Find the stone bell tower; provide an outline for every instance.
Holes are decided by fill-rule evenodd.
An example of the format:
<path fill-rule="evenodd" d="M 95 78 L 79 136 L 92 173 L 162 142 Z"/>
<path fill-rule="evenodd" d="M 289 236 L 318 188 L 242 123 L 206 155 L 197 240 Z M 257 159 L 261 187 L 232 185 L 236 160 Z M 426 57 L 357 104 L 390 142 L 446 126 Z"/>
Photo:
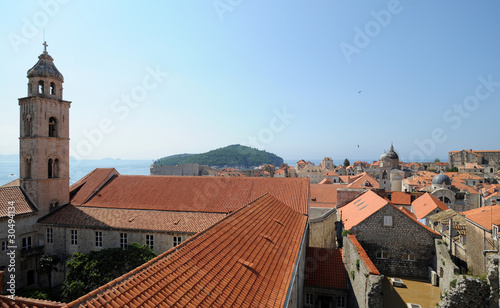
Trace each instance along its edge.
<path fill-rule="evenodd" d="M 20 112 L 20 177 L 21 185 L 38 209 L 40 214 L 44 215 L 53 209 L 69 202 L 69 110 L 71 102 L 63 100 L 63 75 L 58 71 L 53 62 L 53 58 L 47 53 L 47 45 L 44 41 L 44 51 L 38 58 L 38 62 L 26 73 L 29 80 L 27 97 L 19 98 Z"/>

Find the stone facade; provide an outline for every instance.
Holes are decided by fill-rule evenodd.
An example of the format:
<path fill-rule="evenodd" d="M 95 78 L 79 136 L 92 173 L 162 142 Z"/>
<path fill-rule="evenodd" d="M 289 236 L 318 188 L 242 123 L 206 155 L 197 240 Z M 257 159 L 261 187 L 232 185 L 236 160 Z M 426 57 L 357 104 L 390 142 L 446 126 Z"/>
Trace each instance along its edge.
<path fill-rule="evenodd" d="M 440 236 L 426 229 L 421 225 L 393 206 L 388 204 L 366 219 L 352 228 L 352 231 L 366 251 L 368 255 L 378 269 L 382 274 L 391 275 L 422 277 L 428 277 L 428 267 L 432 266 L 435 255 L 435 250 L 434 239 Z M 388 216 L 392 217 L 392 226 L 384 226 L 384 218 Z"/>
<path fill-rule="evenodd" d="M 495 251 L 495 249 L 498 254 L 498 240 L 494 240 L 492 237 L 491 231 L 486 230 L 471 222 L 472 221 L 467 221 L 466 227 L 467 241 L 467 264 L 468 268 L 473 274 L 478 275 L 482 275 L 486 273 L 487 259 L 487 254 L 484 254 L 483 251 Z"/>
<path fill-rule="evenodd" d="M 383 307 L 383 301 L 382 286 L 383 276 L 371 273 L 370 270 L 363 260 L 355 246 L 347 236 L 342 239 L 344 243 L 343 250 L 344 261 L 350 285 L 348 292 L 348 307 L 352 308 L 377 307 Z"/>
<path fill-rule="evenodd" d="M 486 178 L 495 179 L 497 173 L 500 169 L 500 151 L 495 150 L 491 151 L 474 151 L 472 149 L 468 150 L 454 151 L 449 152 L 449 168 L 456 167 L 464 167 L 466 163 L 475 163 L 484 168 L 483 172 Z"/>
<path fill-rule="evenodd" d="M 208 175 L 208 171 L 209 167 L 207 166 L 196 164 L 187 164 L 175 166 L 166 166 L 153 164 L 150 168 L 150 174 L 153 175 L 181 176 L 195 176 Z"/>
<path fill-rule="evenodd" d="M 438 281 L 441 292 L 443 293 L 447 292 L 450 288 L 450 283 L 454 280 L 458 278 L 459 268 L 454 264 L 448 251 L 448 247 L 443 240 L 435 239 L 436 249 L 436 256 L 435 261 L 433 265 L 433 269 L 436 269 L 436 274 L 439 276 Z"/>
<path fill-rule="evenodd" d="M 310 247 L 331 248 L 336 248 L 336 236 L 335 223 L 337 220 L 337 213 L 336 209 L 331 209 L 324 214 L 320 217 L 316 218 L 310 220 L 309 229 L 310 230 L 309 245 Z"/>
<path fill-rule="evenodd" d="M 304 286 L 304 293 L 307 298 L 307 294 L 311 294 L 313 303 L 309 304 L 305 303 L 303 307 L 310 308 L 347 308 L 347 292 L 345 290 L 341 290 L 326 288 L 317 287 L 309 286 Z M 342 306 L 344 302 L 346 305 Z"/>

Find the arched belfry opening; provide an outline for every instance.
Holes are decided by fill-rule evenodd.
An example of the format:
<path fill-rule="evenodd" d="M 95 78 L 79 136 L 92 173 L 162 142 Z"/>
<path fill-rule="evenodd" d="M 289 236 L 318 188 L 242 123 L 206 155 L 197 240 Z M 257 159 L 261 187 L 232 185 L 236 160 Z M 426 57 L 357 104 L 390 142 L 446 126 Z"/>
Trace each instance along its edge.
<path fill-rule="evenodd" d="M 38 92 L 39 94 L 43 94 L 44 92 L 44 81 L 40 80 L 38 83 Z"/>
<path fill-rule="evenodd" d="M 49 120 L 49 137 L 57 137 L 57 121 L 55 117 L 50 117 Z"/>
<path fill-rule="evenodd" d="M 51 82 L 50 85 L 50 95 L 56 95 L 56 86 L 54 82 Z"/>
<path fill-rule="evenodd" d="M 49 179 L 58 178 L 59 176 L 59 159 L 57 158 L 53 158 L 55 159 L 50 158 L 48 161 L 48 177 Z"/>

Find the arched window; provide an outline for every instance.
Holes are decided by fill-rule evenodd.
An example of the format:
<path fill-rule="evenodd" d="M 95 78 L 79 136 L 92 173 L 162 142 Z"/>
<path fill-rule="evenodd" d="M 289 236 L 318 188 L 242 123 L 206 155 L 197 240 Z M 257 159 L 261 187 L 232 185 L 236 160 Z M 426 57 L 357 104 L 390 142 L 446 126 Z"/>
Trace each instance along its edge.
<path fill-rule="evenodd" d="M 57 137 L 57 123 L 56 118 L 52 117 L 50 117 L 49 120 L 49 137 Z"/>
<path fill-rule="evenodd" d="M 30 179 L 31 177 L 31 161 L 32 161 L 30 156 L 26 156 L 25 161 L 25 171 L 24 178 L 26 179 Z"/>
<path fill-rule="evenodd" d="M 53 178 L 53 159 L 49 159 L 48 162 L 48 177 L 49 179 Z"/>
<path fill-rule="evenodd" d="M 52 82 L 50 84 L 50 95 L 55 95 L 56 93 L 55 84 L 56 83 Z"/>
<path fill-rule="evenodd" d="M 59 159 L 56 158 L 54 161 L 53 168 L 53 176 L 54 178 L 58 178 L 59 176 Z"/>
<path fill-rule="evenodd" d="M 44 92 L 44 83 L 41 79 L 38 84 L 38 92 L 39 94 L 43 94 Z"/>
<path fill-rule="evenodd" d="M 29 114 L 27 114 L 25 118 L 25 127 L 24 129 L 25 137 L 30 137 L 32 133 L 31 134 L 32 126 L 31 115 Z"/>

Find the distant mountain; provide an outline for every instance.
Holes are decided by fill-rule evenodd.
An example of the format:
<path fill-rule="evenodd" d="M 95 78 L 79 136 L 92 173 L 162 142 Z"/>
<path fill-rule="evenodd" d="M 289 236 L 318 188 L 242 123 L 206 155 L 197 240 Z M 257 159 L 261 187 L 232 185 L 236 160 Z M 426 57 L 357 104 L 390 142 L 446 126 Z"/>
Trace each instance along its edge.
<path fill-rule="evenodd" d="M 251 169 L 264 164 L 271 164 L 278 166 L 283 163 L 283 159 L 272 153 L 237 144 L 214 150 L 200 154 L 178 154 L 162 158 L 154 162 L 154 164 L 161 165 L 179 165 L 191 163 L 196 163 L 200 165 L 208 165 L 216 168 L 235 167 Z"/>

